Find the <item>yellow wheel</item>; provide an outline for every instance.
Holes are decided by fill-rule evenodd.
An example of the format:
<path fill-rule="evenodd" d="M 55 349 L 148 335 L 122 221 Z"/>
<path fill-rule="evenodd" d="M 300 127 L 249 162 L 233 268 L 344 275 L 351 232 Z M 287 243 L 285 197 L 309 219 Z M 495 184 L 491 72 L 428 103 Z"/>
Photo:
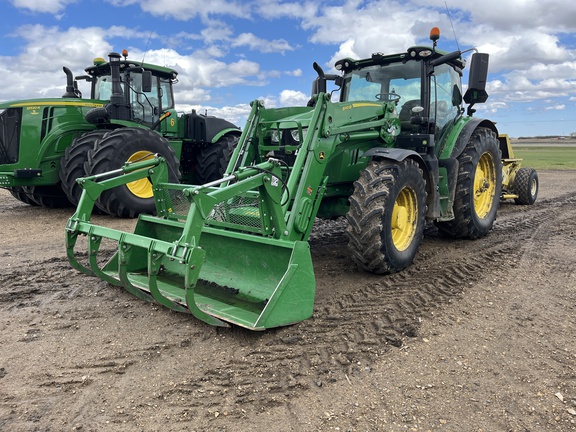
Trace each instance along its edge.
<path fill-rule="evenodd" d="M 480 219 L 484 219 L 490 212 L 495 201 L 494 199 L 496 191 L 496 181 L 497 177 L 494 159 L 491 153 L 485 151 L 480 158 L 476 170 L 474 178 L 474 208 L 477 215 Z"/>
<path fill-rule="evenodd" d="M 416 231 L 418 216 L 417 198 L 415 192 L 411 188 L 405 187 L 400 192 L 394 204 L 391 223 L 392 233 L 392 241 L 394 245 L 399 251 L 403 251 L 407 249 L 413 241 Z"/>
<path fill-rule="evenodd" d="M 153 192 L 152 185 L 146 177 L 142 179 L 127 183 L 126 185 L 130 192 L 136 196 L 136 197 L 145 199 L 153 197 Z M 137 151 L 128 158 L 127 162 L 131 163 L 138 162 L 153 158 L 153 154 L 150 153 L 150 151 Z"/>

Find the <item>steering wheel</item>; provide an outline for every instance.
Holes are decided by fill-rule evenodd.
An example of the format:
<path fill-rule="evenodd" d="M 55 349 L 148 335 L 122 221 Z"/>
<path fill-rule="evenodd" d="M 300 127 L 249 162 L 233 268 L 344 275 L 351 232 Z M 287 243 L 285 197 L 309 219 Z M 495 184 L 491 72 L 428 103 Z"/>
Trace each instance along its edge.
<path fill-rule="evenodd" d="M 396 102 L 400 100 L 401 96 L 395 93 L 379 93 L 375 95 L 375 98 L 380 101 L 389 102 Z"/>

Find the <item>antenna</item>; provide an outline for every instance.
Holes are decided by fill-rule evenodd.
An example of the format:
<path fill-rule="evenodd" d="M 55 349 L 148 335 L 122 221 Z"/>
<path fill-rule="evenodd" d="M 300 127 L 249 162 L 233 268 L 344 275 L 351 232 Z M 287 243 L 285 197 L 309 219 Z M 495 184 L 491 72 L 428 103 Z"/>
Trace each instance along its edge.
<path fill-rule="evenodd" d="M 458 50 L 459 52 L 460 50 L 460 49 L 458 41 L 453 24 L 446 1 L 443 3 L 445 3 L 446 13 L 449 19 L 453 33 Z"/>
<path fill-rule="evenodd" d="M 153 31 L 151 30 L 147 41 L 146 48 L 145 48 L 142 60 L 142 65 L 144 62 L 145 56 L 148 50 L 151 38 Z"/>

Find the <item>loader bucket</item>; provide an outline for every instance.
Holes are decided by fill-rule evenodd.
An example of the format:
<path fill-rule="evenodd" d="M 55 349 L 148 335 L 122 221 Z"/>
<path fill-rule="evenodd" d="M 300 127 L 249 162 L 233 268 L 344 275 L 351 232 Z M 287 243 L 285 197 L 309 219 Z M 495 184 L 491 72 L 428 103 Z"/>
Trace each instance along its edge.
<path fill-rule="evenodd" d="M 135 289 L 147 293 L 158 302 L 175 310 L 187 309 L 199 318 L 216 325 L 223 325 L 204 315 L 254 330 L 259 330 L 296 323 L 312 316 L 315 290 L 315 281 L 308 243 L 265 239 L 246 234 L 228 232 L 205 227 L 198 248 L 194 249 L 189 262 L 181 262 L 164 252 L 163 244 L 171 244 L 182 235 L 182 225 L 149 216 L 141 216 L 136 226 L 134 235 L 124 235 L 119 244 L 120 256 L 115 256 L 102 270 L 105 274 L 136 295 Z M 197 276 L 196 284 L 189 282 Z"/>
<path fill-rule="evenodd" d="M 170 205 L 159 212 L 158 216 L 140 214 L 133 234 L 90 223 L 89 216 L 99 191 L 147 174 L 145 170 L 134 170 L 130 173 L 100 182 L 90 178 L 82 179 L 84 190 L 77 212 L 69 220 L 66 231 L 68 257 L 73 267 L 85 273 L 95 275 L 112 284 L 121 286 L 138 297 L 159 303 L 176 311 L 188 312 L 211 325 L 226 326 L 230 323 L 254 330 L 289 325 L 312 317 L 315 291 L 315 280 L 309 246 L 305 241 L 281 239 L 249 233 L 249 227 L 238 230 L 237 212 L 243 209 L 236 206 L 230 213 L 230 222 L 213 220 L 212 225 L 206 224 L 215 202 L 227 201 L 229 196 L 236 196 L 236 188 L 244 188 L 241 180 L 229 189 L 188 190 L 187 208 L 180 212 L 168 196 L 187 191 L 186 186 L 155 182 L 155 194 L 162 205 Z M 111 240 L 117 244 L 117 252 L 103 265 L 98 257 L 102 239 Z M 87 266 L 81 265 L 74 251 L 79 235 L 87 235 Z M 248 178 L 246 182 L 260 183 L 267 172 Z M 165 168 L 163 163 L 153 167 L 156 175 Z M 247 210 L 251 218 L 259 209 L 250 206 Z M 137 167 L 152 165 L 154 161 L 140 163 Z"/>

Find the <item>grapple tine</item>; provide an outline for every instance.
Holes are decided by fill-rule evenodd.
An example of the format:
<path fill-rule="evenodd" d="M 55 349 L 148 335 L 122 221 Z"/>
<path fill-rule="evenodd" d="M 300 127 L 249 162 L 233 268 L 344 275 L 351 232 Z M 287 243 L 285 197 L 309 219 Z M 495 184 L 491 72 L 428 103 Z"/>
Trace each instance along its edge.
<path fill-rule="evenodd" d="M 154 251 L 154 242 L 152 242 L 148 251 L 148 287 L 153 298 L 159 303 L 166 307 L 179 312 L 187 312 L 187 309 L 183 306 L 169 299 L 160 292 L 157 279 L 161 266 L 161 260 L 166 256 L 164 254 Z"/>
<path fill-rule="evenodd" d="M 84 274 L 91 276 L 95 275 L 91 269 L 81 264 L 76 257 L 75 250 L 76 243 L 78 238 L 78 233 L 73 233 L 67 232 L 66 239 L 66 243 L 67 257 L 72 267 L 77 270 Z"/>
<path fill-rule="evenodd" d="M 120 286 L 121 284 L 120 280 L 102 271 L 98 262 L 97 256 L 100 248 L 102 237 L 89 233 L 88 236 L 88 257 L 91 270 L 93 274 L 105 281 L 111 284 L 116 286 Z"/>

